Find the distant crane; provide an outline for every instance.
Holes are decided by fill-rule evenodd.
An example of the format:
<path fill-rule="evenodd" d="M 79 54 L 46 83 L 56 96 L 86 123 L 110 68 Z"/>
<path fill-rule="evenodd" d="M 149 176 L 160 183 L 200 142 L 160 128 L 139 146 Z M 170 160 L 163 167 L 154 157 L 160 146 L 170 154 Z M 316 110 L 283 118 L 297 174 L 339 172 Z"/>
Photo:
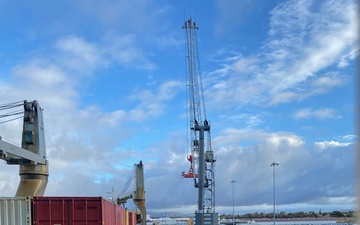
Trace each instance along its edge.
<path fill-rule="evenodd" d="M 132 198 L 134 203 L 138 208 L 140 210 L 141 218 L 141 223 L 142 225 L 146 225 L 146 214 L 145 195 L 144 174 L 143 165 L 141 160 L 138 164 L 134 164 L 134 169 L 131 173 L 122 191 L 118 197 L 117 198 L 117 203 L 118 205 L 126 203 L 128 199 Z M 128 188 L 132 182 L 134 178 L 135 176 L 134 191 L 126 192 Z"/>
<path fill-rule="evenodd" d="M 188 173 L 182 172 L 182 178 L 193 178 L 195 188 L 198 188 L 198 208 L 195 214 L 195 225 L 212 224 L 210 225 L 218 224 L 218 215 L 215 211 L 215 179 L 214 168 L 216 160 L 211 147 L 210 124 L 206 118 L 206 112 L 202 85 L 201 74 L 199 66 L 199 57 L 197 53 L 197 42 L 196 31 L 198 28 L 195 22 L 192 22 L 191 16 L 189 20 L 185 21 L 183 28 L 186 34 L 187 52 L 188 77 L 189 97 L 190 128 L 191 154 L 187 158 L 190 163 L 190 168 Z"/>

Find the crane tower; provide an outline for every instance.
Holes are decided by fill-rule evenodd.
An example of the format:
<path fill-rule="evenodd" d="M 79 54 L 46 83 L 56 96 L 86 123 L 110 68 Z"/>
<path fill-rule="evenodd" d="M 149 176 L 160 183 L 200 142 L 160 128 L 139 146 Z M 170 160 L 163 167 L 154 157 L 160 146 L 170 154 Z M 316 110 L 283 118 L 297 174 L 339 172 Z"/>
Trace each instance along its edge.
<path fill-rule="evenodd" d="M 190 168 L 188 173 L 182 172 L 182 178 L 192 178 L 194 181 L 194 185 L 198 190 L 198 207 L 195 213 L 195 225 L 218 224 L 218 215 L 215 211 L 215 179 L 214 168 L 216 159 L 211 147 L 210 124 L 206 117 L 206 113 L 203 92 L 199 60 L 199 57 L 197 51 L 197 44 L 196 31 L 198 28 L 195 22 L 193 22 L 191 16 L 190 19 L 185 22 L 183 28 L 186 34 L 187 54 L 188 77 L 189 97 L 190 129 L 191 153 L 187 158 L 190 163 Z"/>

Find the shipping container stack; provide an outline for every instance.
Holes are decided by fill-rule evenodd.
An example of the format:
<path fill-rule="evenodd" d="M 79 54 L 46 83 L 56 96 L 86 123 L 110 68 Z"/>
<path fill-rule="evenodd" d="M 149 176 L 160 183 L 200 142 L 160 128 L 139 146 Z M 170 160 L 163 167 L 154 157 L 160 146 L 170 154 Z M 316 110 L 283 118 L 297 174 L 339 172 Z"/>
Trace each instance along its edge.
<path fill-rule="evenodd" d="M 0 197 L 0 225 L 47 225 L 51 224 L 72 225 L 136 225 L 136 212 L 129 212 L 120 206 L 101 197 Z"/>

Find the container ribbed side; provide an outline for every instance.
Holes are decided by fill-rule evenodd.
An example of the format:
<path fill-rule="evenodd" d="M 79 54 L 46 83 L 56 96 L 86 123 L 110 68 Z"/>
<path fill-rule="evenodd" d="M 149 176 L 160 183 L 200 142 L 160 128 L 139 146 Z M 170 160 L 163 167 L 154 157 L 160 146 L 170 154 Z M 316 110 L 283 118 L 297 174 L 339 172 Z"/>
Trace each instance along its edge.
<path fill-rule="evenodd" d="M 32 201 L 31 197 L 1 197 L 0 200 L 0 224 L 3 225 L 31 225 L 32 223 L 32 214 L 31 205 L 32 205 L 31 201 Z"/>

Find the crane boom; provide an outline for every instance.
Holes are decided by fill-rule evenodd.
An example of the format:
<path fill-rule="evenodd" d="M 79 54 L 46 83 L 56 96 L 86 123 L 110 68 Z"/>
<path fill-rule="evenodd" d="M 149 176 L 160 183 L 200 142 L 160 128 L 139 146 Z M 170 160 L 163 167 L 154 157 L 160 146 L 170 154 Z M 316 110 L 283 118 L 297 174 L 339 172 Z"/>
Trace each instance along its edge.
<path fill-rule="evenodd" d="M 21 164 L 26 162 L 36 164 L 46 164 L 46 158 L 43 157 L 37 154 L 19 147 L 5 141 L 1 140 L 1 136 L 0 139 L 0 159 L 6 160 L 7 164 Z"/>
<path fill-rule="evenodd" d="M 215 182 L 214 167 L 216 159 L 211 147 L 210 124 L 206 117 L 206 113 L 204 99 L 201 76 L 199 58 L 197 51 L 197 42 L 196 31 L 198 28 L 195 22 L 193 22 L 191 16 L 190 19 L 185 21 L 183 29 L 185 29 L 187 49 L 188 80 L 189 94 L 190 133 L 191 153 L 188 157 L 190 164 L 190 169 L 188 173 L 182 172 L 182 178 L 194 178 L 194 185 L 198 190 L 198 208 L 195 214 L 195 225 L 214 224 L 218 224 L 218 215 L 215 211 Z"/>

